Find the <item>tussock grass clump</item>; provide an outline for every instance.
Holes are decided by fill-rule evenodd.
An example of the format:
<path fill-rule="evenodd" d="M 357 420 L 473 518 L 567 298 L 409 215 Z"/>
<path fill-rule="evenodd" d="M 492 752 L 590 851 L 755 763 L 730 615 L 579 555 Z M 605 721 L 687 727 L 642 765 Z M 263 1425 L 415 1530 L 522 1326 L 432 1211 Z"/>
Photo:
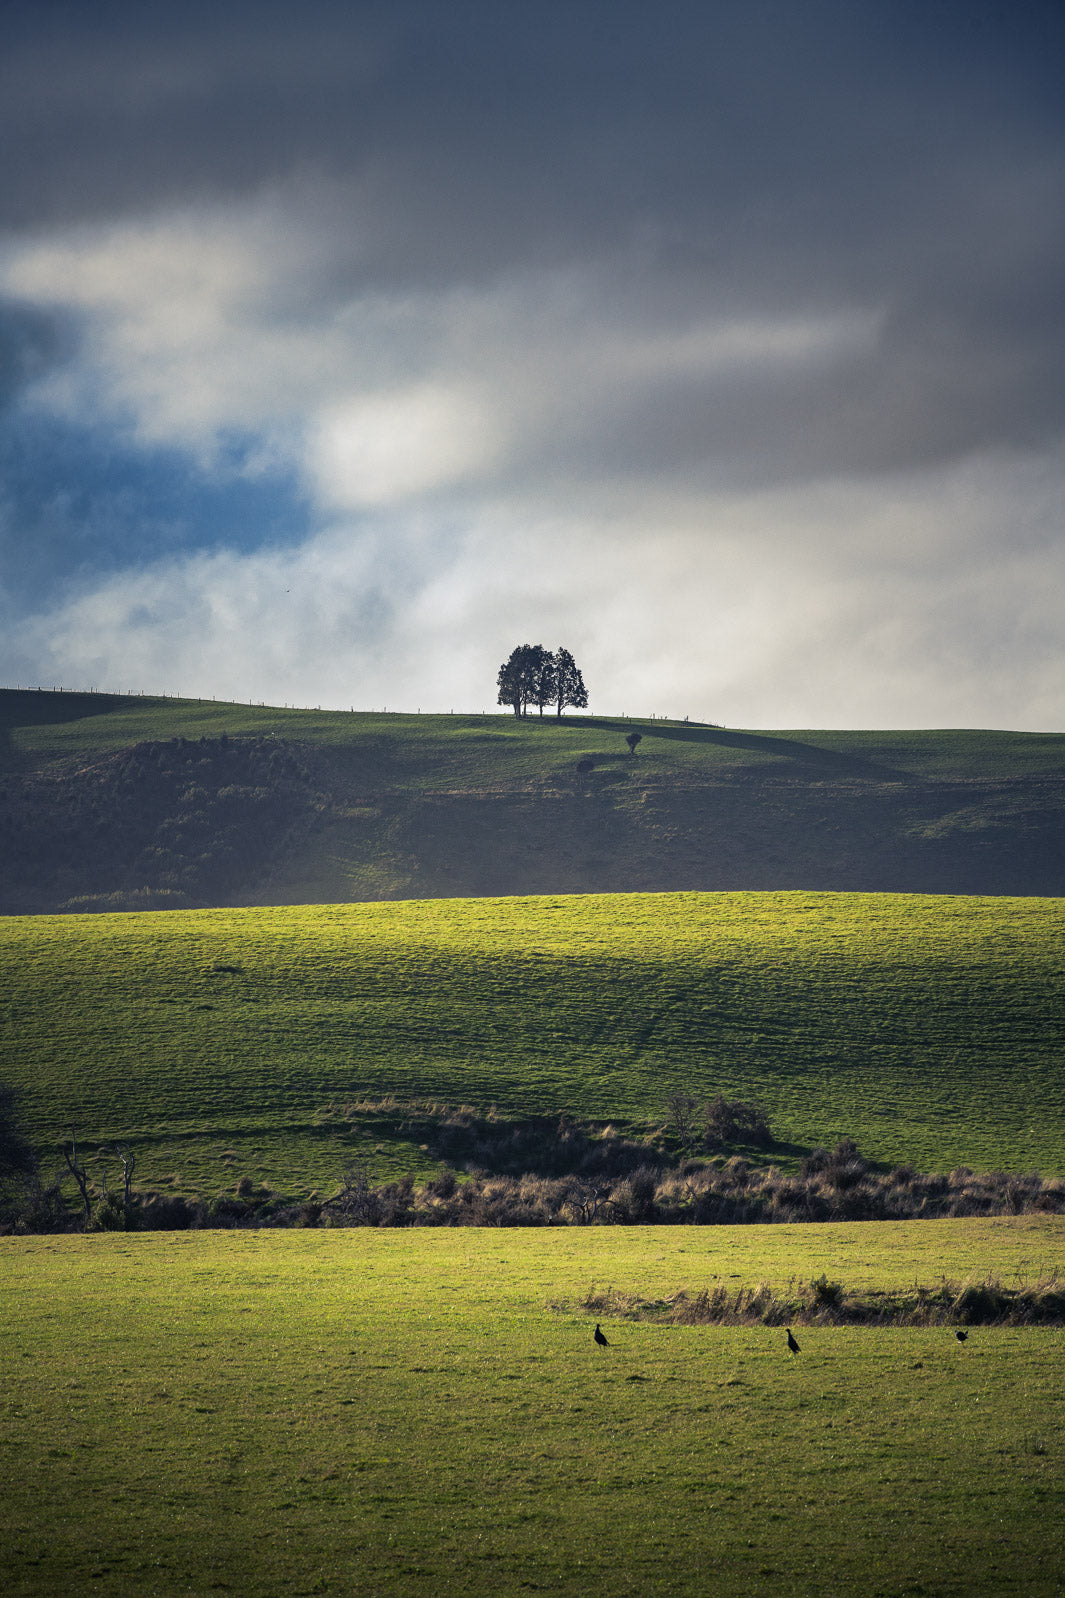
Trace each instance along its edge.
<path fill-rule="evenodd" d="M 1008 1326 L 1065 1325 L 1065 1281 L 1054 1271 L 1034 1283 L 1022 1282 L 1011 1288 L 991 1276 L 980 1282 L 951 1283 L 945 1277 L 939 1284 L 896 1290 L 850 1290 L 824 1276 L 802 1284 L 792 1279 L 781 1290 L 766 1282 L 729 1288 L 720 1283 L 694 1291 L 682 1289 L 664 1297 L 648 1298 L 615 1290 L 590 1288 L 577 1307 L 600 1319 L 613 1318 L 673 1325 L 752 1325 L 781 1326 L 793 1324 L 906 1326 Z"/>

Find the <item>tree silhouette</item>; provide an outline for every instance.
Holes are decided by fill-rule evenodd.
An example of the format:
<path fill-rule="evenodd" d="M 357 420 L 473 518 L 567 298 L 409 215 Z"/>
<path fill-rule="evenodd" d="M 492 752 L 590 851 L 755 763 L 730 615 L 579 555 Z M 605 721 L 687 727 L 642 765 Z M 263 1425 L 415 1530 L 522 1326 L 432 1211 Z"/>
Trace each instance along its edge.
<path fill-rule="evenodd" d="M 499 669 L 497 680 L 497 703 L 512 707 L 516 716 L 526 716 L 529 704 L 535 704 L 541 717 L 546 705 L 555 703 L 559 717 L 567 704 L 581 709 L 587 707 L 588 695 L 581 674 L 569 652 L 563 649 L 554 654 L 538 644 L 522 644 L 515 648 L 508 659 Z"/>
<path fill-rule="evenodd" d="M 525 715 L 533 687 L 533 676 L 532 659 L 535 646 L 524 644 L 516 647 L 506 662 L 500 667 L 497 679 L 498 692 L 497 703 L 511 706 L 517 716 Z"/>
<path fill-rule="evenodd" d="M 588 694 L 580 671 L 572 655 L 564 647 L 559 647 L 554 654 L 555 670 L 555 693 L 556 713 L 559 718 L 567 706 L 580 709 L 588 708 Z"/>
<path fill-rule="evenodd" d="M 541 718 L 545 707 L 555 699 L 557 673 L 555 656 L 540 645 L 531 646 L 531 654 L 529 666 L 531 681 L 530 701 L 537 705 Z"/>

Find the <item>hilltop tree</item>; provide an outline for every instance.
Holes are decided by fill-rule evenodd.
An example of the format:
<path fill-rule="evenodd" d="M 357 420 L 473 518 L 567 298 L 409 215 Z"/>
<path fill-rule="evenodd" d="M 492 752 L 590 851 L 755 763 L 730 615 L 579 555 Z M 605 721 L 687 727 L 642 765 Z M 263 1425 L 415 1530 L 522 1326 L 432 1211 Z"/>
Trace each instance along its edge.
<path fill-rule="evenodd" d="M 555 655 L 541 645 L 522 644 L 513 650 L 508 660 L 500 667 L 497 679 L 497 703 L 512 706 L 515 715 L 526 716 L 529 704 L 535 704 L 542 717 L 546 705 L 555 703 L 559 717 L 567 704 L 585 709 L 588 699 L 583 679 L 570 653 L 562 648 Z"/>
<path fill-rule="evenodd" d="M 499 670 L 497 678 L 497 704 L 512 706 L 515 715 L 523 714 L 524 696 L 523 650 L 529 646 L 518 646 Z"/>
<path fill-rule="evenodd" d="M 561 717 L 565 708 L 569 706 L 580 709 L 588 708 L 588 694 L 580 671 L 572 655 L 562 646 L 554 654 L 555 670 L 554 694 L 557 716 Z"/>
<path fill-rule="evenodd" d="M 537 705 L 541 718 L 546 704 L 554 702 L 557 676 L 556 657 L 540 645 L 532 646 L 531 676 L 532 680 L 531 701 Z"/>
<path fill-rule="evenodd" d="M 516 716 L 525 716 L 530 699 L 534 698 L 537 679 L 537 654 L 543 654 L 542 646 L 523 644 L 515 648 L 506 662 L 500 667 L 497 679 L 498 691 L 497 702 L 502 705 L 511 705 Z"/>

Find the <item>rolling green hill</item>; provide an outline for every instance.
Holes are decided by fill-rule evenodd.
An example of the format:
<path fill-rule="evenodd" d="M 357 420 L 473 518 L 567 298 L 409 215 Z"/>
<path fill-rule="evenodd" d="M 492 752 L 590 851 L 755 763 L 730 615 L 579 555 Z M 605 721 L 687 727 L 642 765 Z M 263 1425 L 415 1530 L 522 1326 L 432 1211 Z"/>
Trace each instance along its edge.
<path fill-rule="evenodd" d="M 420 716 L 284 710 L 210 702 L 0 690 L 0 831 L 5 843 L 0 895 L 1 912 L 350 902 L 360 900 L 632 891 L 768 889 L 1065 895 L 1065 736 L 999 732 L 763 733 L 682 723 L 491 715 Z M 623 741 L 633 727 L 644 735 L 634 758 Z"/>
<path fill-rule="evenodd" d="M 849 1134 L 874 1159 L 932 1169 L 1065 1170 L 1065 901 L 786 893 L 571 896 L 113 915 L 0 919 L 0 1047 L 31 1132 L 43 1149 L 76 1123 L 84 1148 L 124 1140 L 139 1152 L 138 1182 L 212 1194 L 245 1176 L 296 1196 L 334 1182 L 345 1166 L 362 1160 L 376 1172 L 431 1169 L 434 1158 L 359 1109 L 384 1094 L 498 1106 L 502 1112 L 655 1120 L 672 1088 L 760 1101 L 788 1160 Z"/>

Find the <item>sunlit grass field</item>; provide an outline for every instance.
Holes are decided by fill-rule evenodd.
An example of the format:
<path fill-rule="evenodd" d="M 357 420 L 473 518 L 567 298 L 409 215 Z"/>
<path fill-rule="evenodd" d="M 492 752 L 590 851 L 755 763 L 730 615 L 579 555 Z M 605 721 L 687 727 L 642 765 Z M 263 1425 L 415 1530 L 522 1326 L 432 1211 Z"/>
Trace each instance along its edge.
<path fill-rule="evenodd" d="M 785 1160 L 849 1134 L 870 1158 L 931 1168 L 1065 1170 L 1065 938 L 1065 901 L 872 895 L 690 893 L 444 901 L 0 920 L 0 1021 L 5 1070 L 42 1149 L 76 1124 L 84 1147 L 123 1139 L 139 1151 L 138 1184 L 211 1194 L 247 1175 L 292 1195 L 327 1186 L 356 1159 L 382 1175 L 427 1161 L 420 1149 L 368 1141 L 348 1108 L 365 1094 L 428 1097 L 515 1112 L 562 1113 L 634 1121 L 660 1118 L 671 1087 L 757 1100 L 765 1107 Z"/>
<path fill-rule="evenodd" d="M 1061 1330 L 974 1328 L 964 1346 L 946 1329 L 801 1328 L 801 1356 L 787 1356 L 782 1329 L 604 1324 L 611 1347 L 594 1347 L 591 1319 L 576 1307 L 592 1283 L 646 1295 L 713 1283 L 804 1280 L 825 1272 L 851 1286 L 1038 1277 L 1065 1269 L 1065 1225 L 1058 1219 L 843 1225 L 526 1231 L 206 1233 L 3 1239 L 0 1549 L 4 1591 L 16 1598 L 90 1590 L 101 1597 L 235 1591 L 250 1595 L 487 1593 L 829 1595 L 1057 1596 L 1065 1576 L 1065 1424 Z"/>

